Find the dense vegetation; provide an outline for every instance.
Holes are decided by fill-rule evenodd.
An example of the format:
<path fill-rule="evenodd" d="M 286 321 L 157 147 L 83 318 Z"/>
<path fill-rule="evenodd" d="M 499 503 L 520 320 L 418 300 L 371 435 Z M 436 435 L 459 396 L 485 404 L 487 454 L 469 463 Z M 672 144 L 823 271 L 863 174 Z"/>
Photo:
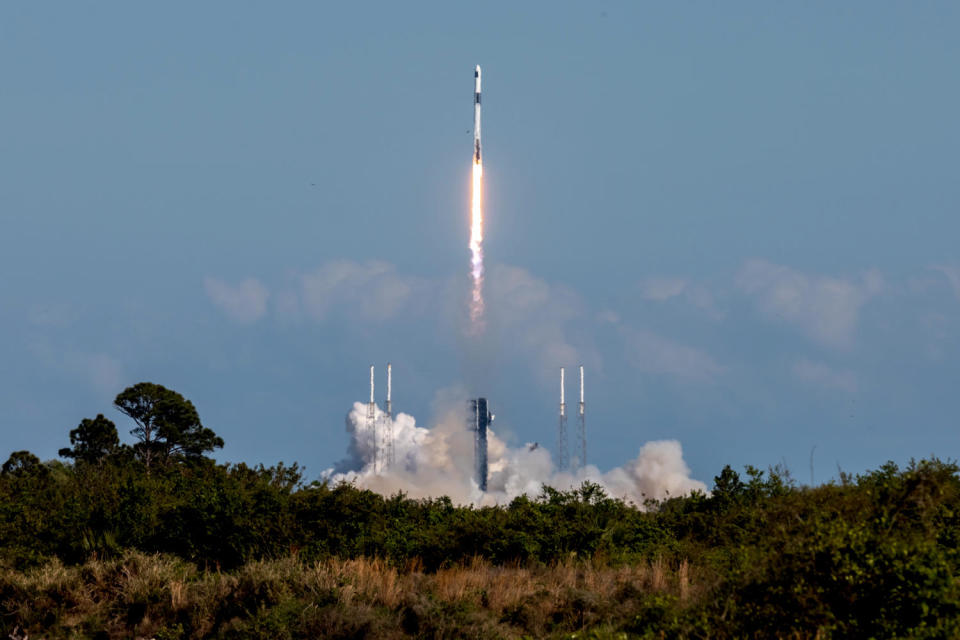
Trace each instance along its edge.
<path fill-rule="evenodd" d="M 783 470 L 747 468 L 743 476 L 726 466 L 716 478 L 712 492 L 637 506 L 606 496 L 596 484 L 565 492 L 547 488 L 536 498 L 520 497 L 501 507 L 474 508 L 455 505 L 448 499 L 412 500 L 400 495 L 385 497 L 347 485 L 305 484 L 298 466 L 255 467 L 217 464 L 206 456 L 223 441 L 203 425 L 191 402 L 162 386 L 143 383 L 120 393 L 115 405 L 134 421 L 134 446 L 121 445 L 115 425 L 101 415 L 81 422 L 60 454 L 71 462 L 42 462 L 29 452 L 14 452 L 0 471 L 0 632 L 45 637 L 344 637 L 416 635 L 425 637 L 604 636 L 622 633 L 644 637 L 960 637 L 960 468 L 934 458 L 899 468 L 890 462 L 876 471 L 817 487 L 798 487 Z"/>

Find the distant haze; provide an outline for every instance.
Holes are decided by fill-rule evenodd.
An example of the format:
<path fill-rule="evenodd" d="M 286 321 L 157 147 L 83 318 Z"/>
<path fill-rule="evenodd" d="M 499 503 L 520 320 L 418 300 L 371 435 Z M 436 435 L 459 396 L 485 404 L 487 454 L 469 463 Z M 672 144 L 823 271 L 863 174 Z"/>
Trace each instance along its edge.
<path fill-rule="evenodd" d="M 5 451 L 25 449 L 51 459 L 81 420 L 105 412 L 125 435 L 132 426 L 110 406 L 125 386 L 147 380 L 178 391 L 195 404 L 204 423 L 225 439 L 221 461 L 300 461 L 316 479 L 352 446 L 342 415 L 367 394 L 368 365 L 394 364 L 394 407 L 433 432 L 446 424 L 434 406 L 438 389 L 491 399 L 504 460 L 520 459 L 531 441 L 552 452 L 556 436 L 558 367 L 587 366 L 589 458 L 600 474 L 631 466 L 646 442 L 679 441 L 690 476 L 709 484 L 724 466 L 783 464 L 804 481 L 812 460 L 817 480 L 932 454 L 955 459 L 960 451 L 960 275 L 959 84 L 960 3 L 515 3 L 458 4 L 234 3 L 151 4 L 109 1 L 102 3 L 0 3 L 0 113 L 4 126 L 0 171 L 0 423 Z M 484 342 L 467 336 L 474 66 L 483 66 Z M 538 467 L 533 485 L 553 474 Z"/>

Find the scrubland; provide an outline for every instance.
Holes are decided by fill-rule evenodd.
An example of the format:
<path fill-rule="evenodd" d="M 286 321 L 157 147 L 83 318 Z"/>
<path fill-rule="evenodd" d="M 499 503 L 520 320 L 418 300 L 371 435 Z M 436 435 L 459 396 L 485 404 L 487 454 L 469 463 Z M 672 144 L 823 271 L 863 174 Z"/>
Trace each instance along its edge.
<path fill-rule="evenodd" d="M 147 462 L 134 450 L 98 447 L 71 462 L 42 462 L 27 452 L 15 452 L 0 469 L 0 636 L 19 638 L 521 638 L 960 638 L 960 469 L 954 462 L 932 459 L 881 468 L 815 487 L 798 485 L 784 469 L 721 469 L 710 491 L 635 504 L 608 495 L 595 483 L 564 491 L 545 487 L 537 497 L 522 496 L 496 508 L 459 505 L 444 497 L 416 501 L 401 494 L 386 497 L 352 486 L 305 482 L 297 466 L 254 467 L 219 464 L 200 455 L 159 455 Z"/>
<path fill-rule="evenodd" d="M 478 558 L 461 565 L 426 573 L 415 561 L 400 569 L 380 559 L 331 559 L 306 563 L 295 557 L 251 562 L 229 572 L 198 569 L 195 565 L 171 556 L 131 552 L 112 560 L 92 560 L 70 567 L 55 559 L 23 571 L 6 570 L 0 576 L 3 607 L 20 629 L 49 638 L 97 637 L 110 638 L 254 637 L 395 638 L 407 636 L 463 638 L 570 637 L 588 629 L 599 632 L 648 625 L 669 606 L 681 607 L 704 597 L 707 591 L 690 576 L 697 572 L 684 562 L 674 567 L 663 561 L 617 565 L 573 560 L 542 567 L 496 566 Z"/>

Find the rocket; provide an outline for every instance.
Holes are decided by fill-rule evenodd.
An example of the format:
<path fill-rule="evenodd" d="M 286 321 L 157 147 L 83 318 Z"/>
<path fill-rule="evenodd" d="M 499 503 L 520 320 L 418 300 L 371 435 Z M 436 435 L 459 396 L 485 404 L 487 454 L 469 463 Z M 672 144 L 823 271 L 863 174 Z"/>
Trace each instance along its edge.
<path fill-rule="evenodd" d="M 481 69 L 478 64 L 475 69 L 474 114 L 474 143 L 470 216 L 470 237 L 469 246 L 471 254 L 471 274 L 473 286 L 470 307 L 471 330 L 477 335 L 482 332 L 484 303 L 483 298 L 483 275 L 484 271 L 483 260 L 483 169 L 481 151 Z"/>
<path fill-rule="evenodd" d="M 478 64 L 475 68 L 474 118 L 474 164 L 478 165 L 482 164 L 481 159 L 481 69 Z"/>

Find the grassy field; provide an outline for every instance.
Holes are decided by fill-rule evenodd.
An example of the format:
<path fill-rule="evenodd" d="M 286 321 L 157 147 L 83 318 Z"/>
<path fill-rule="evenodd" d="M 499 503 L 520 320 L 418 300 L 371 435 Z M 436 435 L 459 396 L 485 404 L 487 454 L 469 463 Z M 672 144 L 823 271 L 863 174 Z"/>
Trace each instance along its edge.
<path fill-rule="evenodd" d="M 607 495 L 591 482 L 566 491 L 545 487 L 537 496 L 520 496 L 501 506 L 455 505 L 448 497 L 414 500 L 402 494 L 384 496 L 348 484 L 304 483 L 299 467 L 220 464 L 202 457 L 170 457 L 147 465 L 134 450 L 99 448 L 72 463 L 42 461 L 28 452 L 14 452 L 0 468 L 0 635 L 18 638 L 490 638 L 503 637 L 778 638 L 960 638 L 960 469 L 955 462 L 933 459 L 893 464 L 816 487 L 798 485 L 785 469 L 745 467 L 743 476 L 727 465 L 716 476 L 709 494 L 698 492 L 637 505 Z"/>
<path fill-rule="evenodd" d="M 450 638 L 572 637 L 589 628 L 595 638 L 612 629 L 642 630 L 646 619 L 670 609 L 698 603 L 705 596 L 709 582 L 685 561 L 674 567 L 659 560 L 644 564 L 612 566 L 596 561 L 570 561 L 542 567 L 494 566 L 480 559 L 427 574 L 414 562 L 400 570 L 380 560 L 364 558 L 303 563 L 294 557 L 249 563 L 231 573 L 199 568 L 174 557 L 133 552 L 113 561 L 90 561 L 70 568 L 55 560 L 26 571 L 5 571 L 0 574 L 0 592 L 7 625 L 32 638 L 199 638 L 206 637 L 247 638 L 395 638 L 409 636 Z"/>

